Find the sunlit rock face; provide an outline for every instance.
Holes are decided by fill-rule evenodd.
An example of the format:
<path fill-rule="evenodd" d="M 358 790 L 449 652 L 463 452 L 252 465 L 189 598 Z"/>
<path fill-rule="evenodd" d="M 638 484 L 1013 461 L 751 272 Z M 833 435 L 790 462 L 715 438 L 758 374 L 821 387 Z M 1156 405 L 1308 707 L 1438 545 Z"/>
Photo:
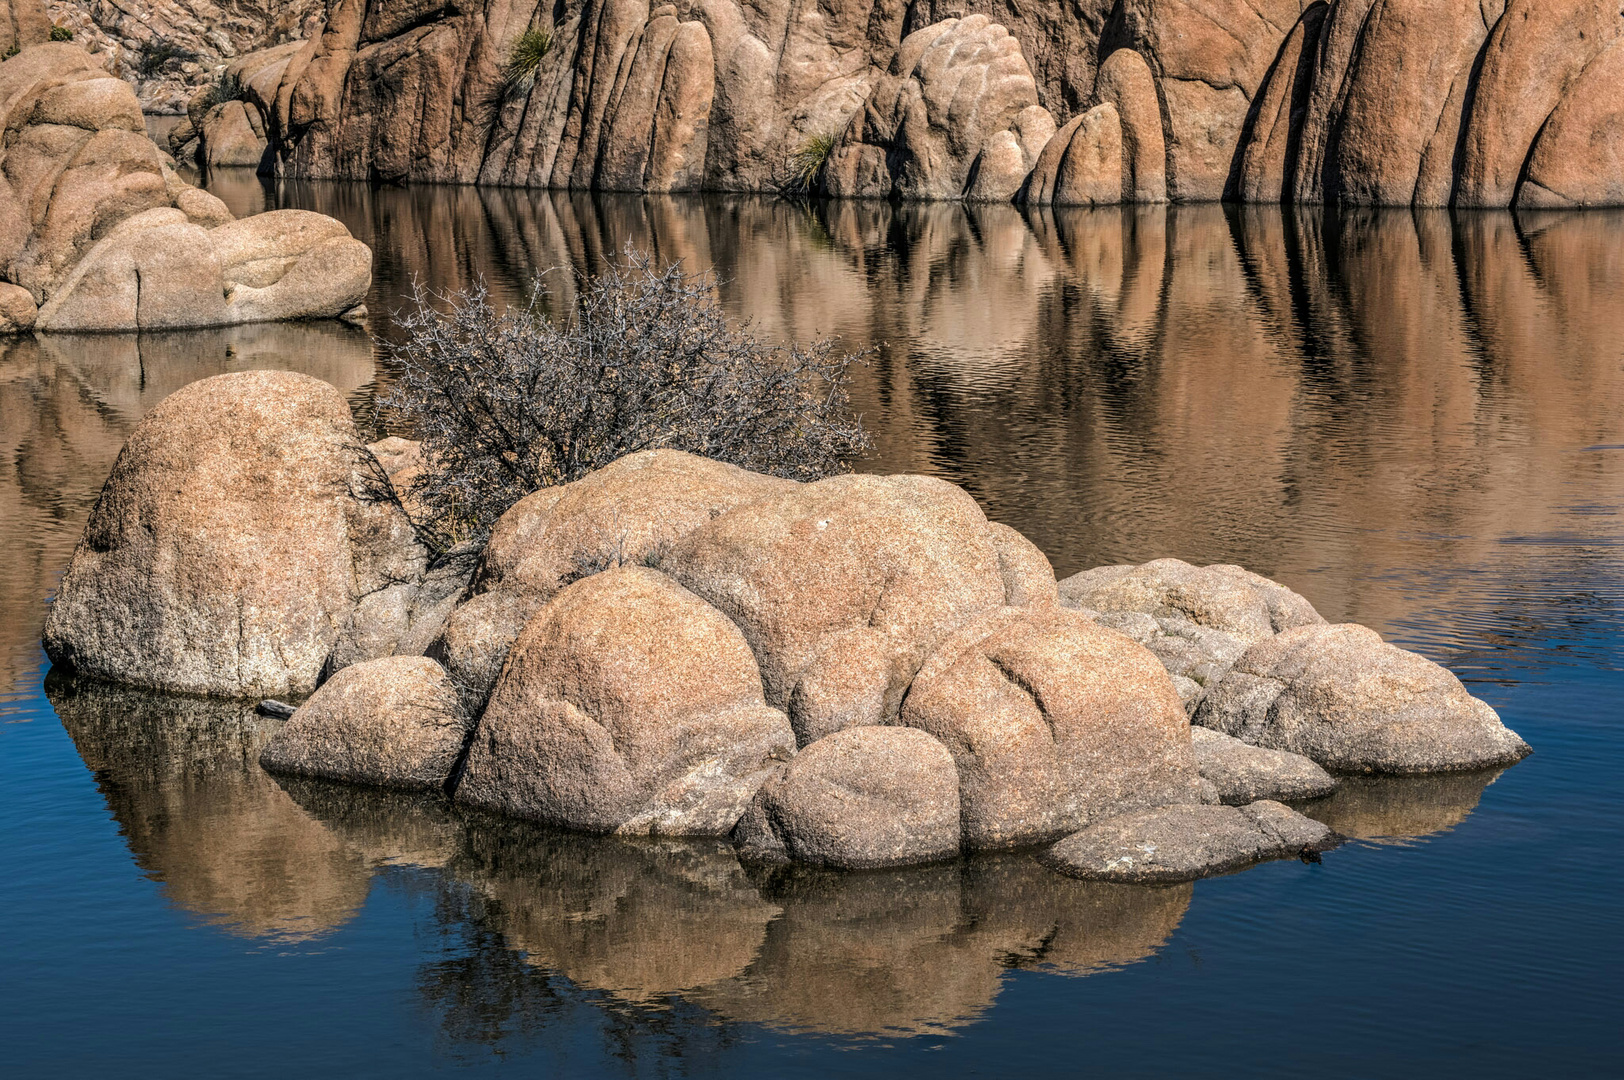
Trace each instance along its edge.
<path fill-rule="evenodd" d="M 183 181 L 147 134 L 140 104 L 127 84 L 112 76 L 95 57 L 73 44 L 51 42 L 31 45 L 0 63 L 0 111 L 10 132 L 0 169 L 0 331 L 114 331 L 169 329 L 339 316 L 358 308 L 371 282 L 371 251 L 334 219 L 302 211 L 280 211 L 235 222 L 223 202 Z"/>
<path fill-rule="evenodd" d="M 11 0 L 13 9 L 32 7 L 40 10 L 55 25 L 72 33 L 74 42 L 96 54 L 116 59 L 116 74 L 134 87 L 146 112 L 179 114 L 196 94 L 213 83 L 220 67 L 242 54 L 305 38 L 319 30 L 325 0 L 125 0 L 119 3 L 70 0 Z M 142 62 L 147 53 L 161 46 L 169 46 L 173 57 L 161 63 Z"/>
<path fill-rule="evenodd" d="M 222 132 L 263 132 L 269 166 L 288 176 L 476 183 L 622 191 L 764 191 L 800 184 L 837 196 L 1072 205 L 1221 200 L 1472 207 L 1617 205 L 1624 196 L 1617 146 L 1616 41 L 1624 29 L 1616 4 L 1397 0 L 1094 0 L 1064 4 L 831 3 L 809 12 L 788 4 L 746 5 L 731 1 L 574 0 L 551 8 L 530 0 L 416 4 L 407 16 L 381 5 L 328 0 L 324 23 L 253 97 L 257 118 L 228 109 L 215 120 Z M 521 34 L 548 32 L 551 50 L 522 73 L 508 68 Z"/>

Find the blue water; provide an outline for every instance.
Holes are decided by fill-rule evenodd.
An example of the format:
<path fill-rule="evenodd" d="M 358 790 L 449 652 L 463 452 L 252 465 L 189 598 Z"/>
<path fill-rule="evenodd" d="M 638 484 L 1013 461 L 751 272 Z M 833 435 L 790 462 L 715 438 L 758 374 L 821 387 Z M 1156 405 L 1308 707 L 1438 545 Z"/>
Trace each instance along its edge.
<path fill-rule="evenodd" d="M 549 259 L 588 267 L 628 237 L 707 257 L 725 278 L 724 302 L 772 335 L 834 331 L 885 345 L 855 396 L 877 438 L 872 468 L 928 470 L 966 484 L 994 514 L 1038 538 L 1060 569 L 1165 555 L 1242 562 L 1289 582 L 1334 619 L 1358 619 L 1450 666 L 1537 751 L 1502 775 L 1353 784 L 1315 812 L 1356 839 L 1315 866 L 1283 861 L 1178 890 L 1107 889 L 1056 880 L 1019 857 L 883 875 L 749 880 L 715 847 L 582 840 L 458 815 L 436 804 L 270 779 L 252 761 L 268 727 L 238 709 L 49 686 L 37 640 L 46 602 L 119 443 L 142 412 L 186 379 L 266 362 L 314 370 L 339 383 L 363 413 L 381 378 L 365 336 L 329 328 L 0 347 L 0 590 L 5 591 L 0 722 L 0 835 L 12 866 L 0 880 L 0 1056 L 6 1075 L 409 1075 L 440 1071 L 597 1075 L 1617 1075 L 1624 960 L 1620 829 L 1624 820 L 1624 264 L 1624 222 L 1587 218 L 1542 262 L 1551 234 L 1526 223 L 1377 218 L 1318 237 L 1321 261 L 1290 263 L 1295 249 L 1216 211 L 1137 223 L 1151 239 L 1129 244 L 1119 218 L 1031 221 L 868 208 L 852 219 L 747 201 L 578 200 L 336 187 L 265 189 L 238 180 L 231 197 L 338 210 L 381 255 L 372 329 L 414 272 L 444 289 L 482 272 L 510 294 Z M 1047 233 L 1071 229 L 1047 269 L 1033 267 Z M 1517 272 L 1529 283 L 1497 286 L 1490 314 L 1474 289 Z"/>

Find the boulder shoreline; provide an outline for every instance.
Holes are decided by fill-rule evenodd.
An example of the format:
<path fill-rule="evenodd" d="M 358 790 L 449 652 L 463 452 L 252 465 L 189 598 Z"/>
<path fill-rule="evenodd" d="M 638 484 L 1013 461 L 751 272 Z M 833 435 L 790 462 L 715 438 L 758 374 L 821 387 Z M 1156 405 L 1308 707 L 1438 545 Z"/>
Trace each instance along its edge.
<path fill-rule="evenodd" d="M 513 506 L 476 566 L 437 566 L 418 540 L 397 489 L 422 462 L 403 439 L 362 445 L 340 392 L 310 376 L 256 370 L 207 378 L 174 394 L 137 425 L 109 478 L 48 614 L 44 647 L 62 672 L 149 689 L 239 699 L 290 697 L 299 703 L 259 758 L 271 772 L 449 795 L 458 804 L 594 834 L 730 837 L 744 860 L 861 870 L 933 862 L 974 852 L 1051 846 L 1050 866 L 1093 880 L 1167 883 L 1321 850 L 1337 842 L 1331 830 L 1278 803 L 1327 796 L 1345 774 L 1426 775 L 1505 767 L 1530 749 L 1448 671 L 1357 626 L 1330 626 L 1300 594 L 1240 568 L 1160 561 L 1090 570 L 1058 583 L 1042 554 L 953 485 L 930 477 L 847 475 L 802 484 L 670 450 L 643 451 Z"/>

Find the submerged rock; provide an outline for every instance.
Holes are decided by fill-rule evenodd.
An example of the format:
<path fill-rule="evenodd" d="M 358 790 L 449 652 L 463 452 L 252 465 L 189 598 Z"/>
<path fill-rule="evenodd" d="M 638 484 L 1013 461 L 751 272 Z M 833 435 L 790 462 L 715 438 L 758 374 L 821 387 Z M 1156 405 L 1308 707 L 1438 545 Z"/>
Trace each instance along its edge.
<path fill-rule="evenodd" d="M 586 831 L 674 835 L 724 835 L 730 832 L 764 781 L 793 752 L 794 738 L 786 717 L 763 702 L 760 675 L 743 636 L 723 616 L 659 572 L 643 567 L 621 567 L 576 582 L 535 615 L 518 637 L 477 729 L 455 797 L 465 804 Z"/>
<path fill-rule="evenodd" d="M 736 829 L 735 842 L 743 858 L 762 860 L 785 860 L 843 869 L 864 869 L 925 863 L 956 857 L 960 841 L 959 782 L 952 757 L 941 743 L 922 731 L 892 727 L 865 727 L 836 732 L 811 744 L 795 756 L 781 776 L 766 783 Z"/>
<path fill-rule="evenodd" d="M 1258 746 L 1300 754 L 1335 772 L 1417 774 L 1486 768 L 1515 762 L 1531 752 L 1526 743 L 1503 725 L 1492 707 L 1470 695 L 1451 672 L 1419 655 L 1386 643 L 1374 631 L 1353 624 L 1296 627 L 1251 648 L 1207 695 L 1195 715 L 1195 722 Z"/>
<path fill-rule="evenodd" d="M 1169 806 L 1133 812 L 1096 824 L 1055 844 L 1045 855 L 1045 863 L 1059 872 L 1082 879 L 1137 884 L 1167 884 L 1183 882 L 1236 870 L 1263 861 L 1323 851 L 1337 841 L 1330 829 L 1276 802 L 1262 801 L 1243 807 L 1221 806 Z"/>
<path fill-rule="evenodd" d="M 426 657 L 394 656 L 361 663 L 338 672 L 301 705 L 260 754 L 260 763 L 268 771 L 407 790 L 437 790 L 444 787 L 464 749 L 472 724 L 443 668 Z"/>
<path fill-rule="evenodd" d="M 931 733 L 950 749 L 959 770 L 963 841 L 967 850 L 1020 846 L 1045 841 L 1133 808 L 1199 801 L 1198 779 L 1188 723 L 1168 677 L 1154 657 L 1126 637 L 1098 626 L 1078 613 L 1055 607 L 997 609 L 946 640 L 924 664 L 904 703 L 900 722 Z"/>
<path fill-rule="evenodd" d="M 1209 728 L 1197 727 L 1192 730 L 1194 750 L 1202 778 L 1212 783 L 1221 802 L 1227 805 L 1247 805 L 1262 799 L 1298 801 L 1323 797 L 1336 790 L 1338 782 L 1312 761 L 1296 754 L 1253 746 Z"/>

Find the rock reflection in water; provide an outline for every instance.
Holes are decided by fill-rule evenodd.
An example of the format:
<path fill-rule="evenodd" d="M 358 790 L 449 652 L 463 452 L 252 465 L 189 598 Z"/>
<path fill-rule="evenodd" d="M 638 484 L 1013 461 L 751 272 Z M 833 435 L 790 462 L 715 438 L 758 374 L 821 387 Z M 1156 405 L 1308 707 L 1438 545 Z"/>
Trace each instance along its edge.
<path fill-rule="evenodd" d="M 994 518 L 1014 525 L 1042 546 L 1062 575 L 1096 565 L 1174 555 L 1196 562 L 1232 561 L 1287 582 L 1328 616 L 1395 632 L 1416 609 L 1457 610 L 1464 596 L 1454 568 L 1504 585 L 1536 574 L 1617 575 L 1618 548 L 1528 551 L 1506 539 L 1593 537 L 1599 510 L 1618 516 L 1620 506 L 1575 507 L 1569 493 L 1624 492 L 1624 453 L 1581 453 L 1586 446 L 1617 443 L 1624 377 L 1624 213 L 1364 211 L 1330 215 L 1318 208 L 1188 206 L 1020 211 L 1012 207 L 838 202 L 805 207 L 754 197 L 649 197 L 285 182 L 265 189 L 268 200 L 332 213 L 381 252 L 372 310 L 392 310 L 414 279 L 442 291 L 486 281 L 500 300 L 520 300 L 534 271 L 556 265 L 590 273 L 630 243 L 719 274 L 724 306 L 770 337 L 805 339 L 822 332 L 879 348 L 852 393 L 876 439 L 871 469 L 939 474 L 970 489 Z M 572 304 L 575 279 L 565 272 L 547 277 L 555 310 Z M 1535 600 L 1524 614 L 1531 623 L 1561 622 L 1562 609 Z M 1475 633 L 1428 637 L 1471 650 Z"/>
<path fill-rule="evenodd" d="M 1499 777 L 1503 769 L 1418 777 L 1383 777 L 1339 776 L 1339 788 L 1332 796 L 1299 807 L 1305 813 L 1347 838 L 1381 844 L 1404 844 L 1448 831 L 1465 821 L 1477 807 L 1485 789 Z"/>
<path fill-rule="evenodd" d="M 256 761 L 279 722 L 264 720 L 243 704 L 158 695 L 53 675 L 46 682 L 47 695 L 118 822 L 137 864 L 160 884 L 173 903 L 241 935 L 287 940 L 312 939 L 352 919 L 367 897 L 371 873 L 362 856 L 335 833 L 302 810 Z"/>

